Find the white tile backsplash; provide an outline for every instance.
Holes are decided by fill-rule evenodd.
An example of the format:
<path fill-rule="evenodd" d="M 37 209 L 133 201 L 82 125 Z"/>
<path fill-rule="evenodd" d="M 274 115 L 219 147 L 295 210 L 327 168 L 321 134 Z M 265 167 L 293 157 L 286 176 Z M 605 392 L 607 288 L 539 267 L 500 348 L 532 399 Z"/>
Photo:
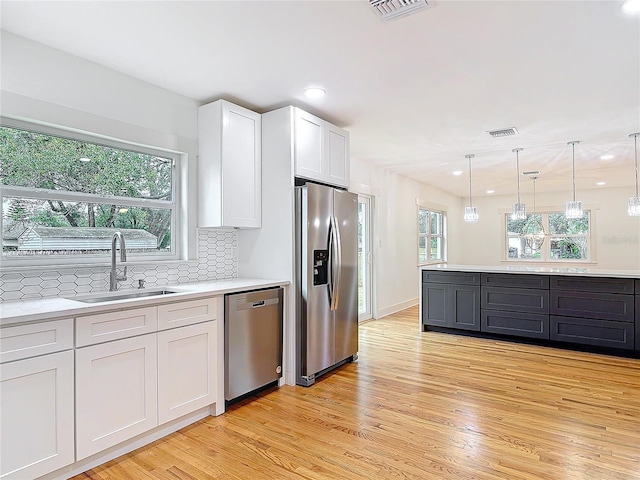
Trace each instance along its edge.
<path fill-rule="evenodd" d="M 198 230 L 198 260 L 194 261 L 168 264 L 156 264 L 148 266 L 132 266 L 128 268 L 128 280 L 120 283 L 121 290 L 137 288 L 139 279 L 144 279 L 146 288 L 171 284 L 232 278 L 237 278 L 237 234 L 235 230 Z M 95 291 L 106 291 L 109 287 L 109 267 L 86 268 L 64 267 L 55 271 L 48 269 L 42 272 L 0 273 L 0 301 L 9 301 L 60 296 L 68 296 Z"/>

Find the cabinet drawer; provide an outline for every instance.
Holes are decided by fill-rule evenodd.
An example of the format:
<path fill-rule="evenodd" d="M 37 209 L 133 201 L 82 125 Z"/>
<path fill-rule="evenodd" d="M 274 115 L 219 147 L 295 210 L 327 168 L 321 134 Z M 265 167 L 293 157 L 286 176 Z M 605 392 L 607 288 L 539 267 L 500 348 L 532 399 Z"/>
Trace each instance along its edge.
<path fill-rule="evenodd" d="M 422 273 L 422 282 L 425 283 L 429 282 L 449 284 L 470 285 L 480 285 L 480 273 L 476 272 L 461 272 L 439 271 L 424 270 Z"/>
<path fill-rule="evenodd" d="M 582 318 L 555 316 L 550 316 L 550 336 L 551 340 L 582 344 L 625 349 L 634 349 L 634 324 L 623 322 Z"/>
<path fill-rule="evenodd" d="M 549 289 L 549 277 L 544 275 L 509 274 L 495 273 L 482 273 L 481 278 L 481 284 L 486 286 L 522 288 L 545 289 Z"/>
<path fill-rule="evenodd" d="M 486 309 L 501 310 L 506 311 L 545 314 L 549 314 L 549 291 L 523 288 L 482 287 L 481 290 L 482 297 L 481 302 L 481 308 Z"/>
<path fill-rule="evenodd" d="M 481 312 L 481 331 L 484 332 L 501 334 L 524 337 L 543 339 L 549 339 L 549 315 L 527 313 L 515 312 L 508 312 L 482 309 Z"/>
<path fill-rule="evenodd" d="M 640 294 L 635 296 L 635 302 L 636 314 L 635 323 L 635 329 L 636 333 L 635 348 L 636 350 L 640 350 Z"/>
<path fill-rule="evenodd" d="M 551 276 L 551 289 L 568 290 L 574 291 L 602 293 L 634 294 L 634 280 L 625 278 L 610 278 L 588 277 L 558 276 Z"/>
<path fill-rule="evenodd" d="M 557 291 L 551 290 L 551 313 L 557 315 L 573 316 L 578 317 L 619 321 L 626 322 L 634 322 L 634 295 L 623 295 L 600 293 L 595 293 L 564 291 Z"/>
<path fill-rule="evenodd" d="M 78 347 L 100 343 L 113 340 L 125 338 L 157 331 L 158 325 L 158 306 L 110 312 L 106 313 L 80 317 L 76 317 L 76 346 Z"/>
<path fill-rule="evenodd" d="M 73 348 L 73 319 L 63 319 L 59 320 L 4 328 L 0 329 L 0 363 L 8 362 L 55 352 L 66 350 Z"/>
<path fill-rule="evenodd" d="M 158 306 L 158 329 L 163 330 L 183 326 L 190 325 L 206 321 L 215 320 L 217 316 L 217 312 L 218 302 L 217 298 L 207 298 L 192 301 L 180 302 Z"/>

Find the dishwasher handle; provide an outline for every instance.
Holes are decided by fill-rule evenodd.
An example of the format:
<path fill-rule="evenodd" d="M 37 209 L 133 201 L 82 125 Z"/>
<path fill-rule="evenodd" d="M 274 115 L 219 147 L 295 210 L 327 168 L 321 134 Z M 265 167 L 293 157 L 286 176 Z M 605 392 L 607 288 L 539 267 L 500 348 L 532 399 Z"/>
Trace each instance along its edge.
<path fill-rule="evenodd" d="M 259 308 L 270 305 L 276 305 L 280 302 L 278 298 L 271 298 L 273 299 L 268 299 L 256 301 L 252 301 L 243 303 L 236 303 L 236 311 L 243 310 Z"/>

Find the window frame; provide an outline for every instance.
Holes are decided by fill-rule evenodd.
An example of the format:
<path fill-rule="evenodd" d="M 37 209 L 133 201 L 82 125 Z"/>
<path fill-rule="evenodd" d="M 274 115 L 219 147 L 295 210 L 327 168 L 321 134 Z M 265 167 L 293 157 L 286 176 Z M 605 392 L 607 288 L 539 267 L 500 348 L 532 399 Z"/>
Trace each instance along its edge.
<path fill-rule="evenodd" d="M 521 262 L 528 263 L 537 263 L 568 264 L 572 263 L 587 264 L 592 264 L 596 263 L 595 222 L 595 209 L 589 208 L 584 209 L 585 214 L 589 214 L 589 230 L 587 234 L 550 234 L 549 216 L 552 214 L 564 214 L 564 211 L 560 208 L 549 207 L 544 209 L 536 209 L 535 215 L 541 215 L 541 220 L 545 233 L 545 241 L 542 246 L 540 258 L 513 258 L 509 257 L 509 239 L 514 238 L 520 238 L 522 235 L 509 235 L 508 228 L 508 217 L 512 214 L 509 212 L 502 212 L 503 232 L 503 261 L 513 263 Z M 587 257 L 582 259 L 570 258 L 553 258 L 551 255 L 551 238 L 586 238 L 587 243 L 586 245 Z"/>
<path fill-rule="evenodd" d="M 184 154 L 180 152 L 127 141 L 103 135 L 31 121 L 26 121 L 0 116 L 0 126 L 22 130 L 40 134 L 54 136 L 97 145 L 171 159 L 171 200 L 159 200 L 120 196 L 114 196 L 59 190 L 15 186 L 0 184 L 0 201 L 7 197 L 18 197 L 39 200 L 65 200 L 73 202 L 86 202 L 100 204 L 119 204 L 134 207 L 165 209 L 170 211 L 171 253 L 154 253 L 145 254 L 128 252 L 126 263 L 130 265 L 174 261 L 182 260 L 181 197 L 181 172 L 180 163 Z M 101 255 L 89 254 L 32 255 L 21 257 L 0 255 L 1 260 L 0 271 L 22 267 L 66 267 L 70 265 L 101 266 L 110 264 L 110 252 Z M 2 231 L 5 216 L 0 214 L 0 231 Z"/>
<path fill-rule="evenodd" d="M 447 224 L 447 218 L 446 211 L 435 208 L 432 208 L 418 205 L 417 216 L 417 229 L 418 233 L 417 240 L 417 262 L 419 266 L 424 265 L 442 263 L 446 262 L 447 252 L 447 236 L 446 232 Z M 432 259 L 431 256 L 430 246 L 432 238 L 441 238 L 441 258 L 436 259 Z M 440 230 L 441 234 L 437 235 L 431 234 L 431 214 L 433 213 L 439 214 L 441 219 Z M 427 212 L 427 233 L 420 233 L 420 215 L 421 211 Z M 420 251 L 420 239 L 425 238 L 425 250 L 426 258 L 421 260 Z"/>

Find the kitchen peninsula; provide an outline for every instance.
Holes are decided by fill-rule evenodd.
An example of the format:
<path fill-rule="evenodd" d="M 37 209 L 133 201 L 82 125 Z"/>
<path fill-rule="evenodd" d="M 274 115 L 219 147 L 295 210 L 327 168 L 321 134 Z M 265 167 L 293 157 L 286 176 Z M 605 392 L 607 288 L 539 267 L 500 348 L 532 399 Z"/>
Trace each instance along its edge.
<path fill-rule="evenodd" d="M 640 271 L 620 271 L 562 267 L 452 265 L 440 264 L 420 267 L 420 323 L 423 331 L 436 330 L 452 333 L 478 332 L 504 339 L 534 339 L 560 347 L 583 346 L 602 348 L 608 353 L 640 351 Z"/>

